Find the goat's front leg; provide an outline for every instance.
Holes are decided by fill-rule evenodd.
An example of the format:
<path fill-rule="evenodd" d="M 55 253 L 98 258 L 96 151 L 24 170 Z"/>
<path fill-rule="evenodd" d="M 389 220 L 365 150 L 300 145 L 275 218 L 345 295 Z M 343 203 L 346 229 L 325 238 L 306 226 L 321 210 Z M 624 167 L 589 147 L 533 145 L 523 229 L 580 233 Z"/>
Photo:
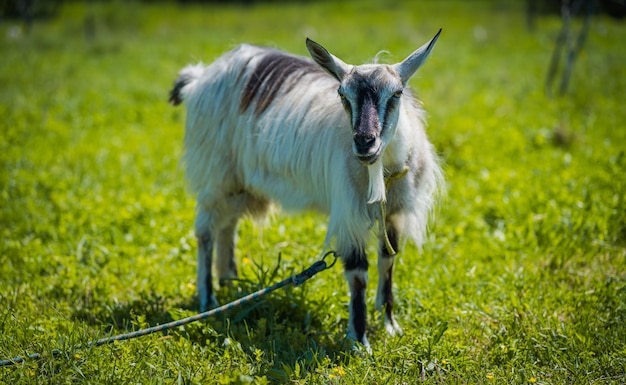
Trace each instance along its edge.
<path fill-rule="evenodd" d="M 365 334 L 366 330 L 366 306 L 365 297 L 368 278 L 367 268 L 368 264 L 365 252 L 361 250 L 354 250 L 348 258 L 344 258 L 345 275 L 349 285 L 351 298 L 350 297 L 349 313 L 348 338 L 364 345 L 368 352 L 371 351 L 370 346 Z"/>
<path fill-rule="evenodd" d="M 379 276 L 376 300 L 376 310 L 380 311 L 383 315 L 385 328 L 388 334 L 392 336 L 398 334 L 402 334 L 402 330 L 393 316 L 393 311 L 394 299 L 392 289 L 392 280 L 395 256 L 390 254 L 383 237 L 380 241 L 378 260 L 378 272 Z M 398 236 L 395 227 L 389 222 L 386 223 L 387 234 L 390 244 L 395 251 L 398 251 Z M 383 233 L 382 237 L 386 236 Z"/>

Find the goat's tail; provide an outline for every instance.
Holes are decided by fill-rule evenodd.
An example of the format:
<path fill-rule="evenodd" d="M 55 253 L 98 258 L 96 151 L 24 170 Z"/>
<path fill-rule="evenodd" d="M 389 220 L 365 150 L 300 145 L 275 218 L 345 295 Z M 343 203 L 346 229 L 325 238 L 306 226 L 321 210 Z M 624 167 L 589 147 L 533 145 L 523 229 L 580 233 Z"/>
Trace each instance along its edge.
<path fill-rule="evenodd" d="M 173 89 L 170 92 L 169 99 L 169 103 L 175 106 L 183 102 L 187 95 L 188 88 L 187 86 L 195 83 L 197 79 L 201 76 L 205 69 L 205 66 L 201 63 L 194 65 L 190 65 L 184 68 L 179 72 L 178 77 L 174 83 Z"/>

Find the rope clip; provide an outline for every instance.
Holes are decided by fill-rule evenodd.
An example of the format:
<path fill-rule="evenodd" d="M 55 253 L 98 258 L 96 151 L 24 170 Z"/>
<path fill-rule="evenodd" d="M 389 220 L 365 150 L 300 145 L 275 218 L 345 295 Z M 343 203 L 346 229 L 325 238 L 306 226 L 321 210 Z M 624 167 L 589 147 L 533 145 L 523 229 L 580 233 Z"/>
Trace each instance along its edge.
<path fill-rule="evenodd" d="M 328 251 L 322 258 L 322 259 L 316 262 L 307 269 L 293 277 L 293 284 L 297 287 L 316 274 L 329 268 L 333 267 L 336 262 L 338 258 L 336 252 L 332 251 Z M 332 261 L 329 266 L 326 262 L 327 257 L 332 254 L 333 258 L 335 258 Z"/>

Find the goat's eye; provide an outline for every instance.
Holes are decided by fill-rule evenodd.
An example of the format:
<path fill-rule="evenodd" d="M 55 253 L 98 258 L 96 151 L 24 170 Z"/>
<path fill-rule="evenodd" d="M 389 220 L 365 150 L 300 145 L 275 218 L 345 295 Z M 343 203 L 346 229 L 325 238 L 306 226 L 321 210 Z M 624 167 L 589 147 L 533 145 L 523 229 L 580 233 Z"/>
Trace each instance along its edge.
<path fill-rule="evenodd" d="M 403 92 L 402 90 L 397 90 L 399 91 L 394 92 L 393 97 L 395 98 L 399 98 L 401 97 Z"/>
<path fill-rule="evenodd" d="M 342 104 L 344 105 L 344 107 L 348 108 L 349 104 L 350 104 L 346 96 L 343 92 L 339 91 L 338 93 Z"/>

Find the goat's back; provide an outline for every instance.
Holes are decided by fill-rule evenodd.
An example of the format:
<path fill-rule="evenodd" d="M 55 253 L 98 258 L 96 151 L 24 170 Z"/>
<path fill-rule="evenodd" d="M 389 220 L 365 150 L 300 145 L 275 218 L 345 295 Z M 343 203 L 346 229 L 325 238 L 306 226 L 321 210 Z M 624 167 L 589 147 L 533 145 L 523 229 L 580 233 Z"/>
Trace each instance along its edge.
<path fill-rule="evenodd" d="M 209 66 L 190 66 L 182 70 L 173 92 L 177 92 L 173 98 L 186 101 L 187 113 L 184 162 L 192 190 L 204 205 L 213 205 L 226 194 L 248 191 L 277 201 L 287 209 L 311 208 L 329 212 L 333 187 L 331 180 L 346 181 L 349 176 L 345 174 L 346 157 L 351 156 L 351 134 L 349 123 L 336 94 L 337 81 L 308 59 L 291 55 L 272 49 L 247 45 L 242 45 L 219 58 Z"/>

